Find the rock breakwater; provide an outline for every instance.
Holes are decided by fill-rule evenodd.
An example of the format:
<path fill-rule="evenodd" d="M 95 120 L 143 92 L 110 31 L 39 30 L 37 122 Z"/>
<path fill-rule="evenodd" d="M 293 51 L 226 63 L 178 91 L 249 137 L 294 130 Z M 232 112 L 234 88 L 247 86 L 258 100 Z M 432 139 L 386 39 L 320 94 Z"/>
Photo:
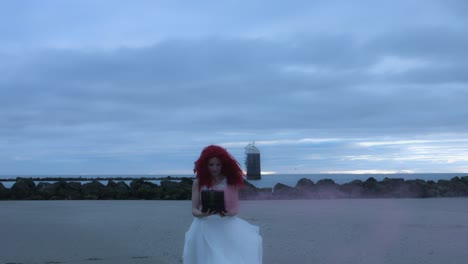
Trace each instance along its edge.
<path fill-rule="evenodd" d="M 343 184 L 338 184 L 330 179 L 323 179 L 316 182 L 306 178 L 300 179 L 295 186 L 290 186 L 279 183 L 272 188 L 258 188 L 245 180 L 245 187 L 241 189 L 239 195 L 240 199 L 329 199 L 352 198 L 425 198 L 448 197 L 468 197 L 468 176 L 454 177 L 449 180 L 428 181 L 420 180 L 407 180 L 399 178 L 385 178 L 381 182 L 371 177 L 364 181 L 358 180 Z M 53 183 L 38 182 L 37 186 L 32 178 L 17 178 L 11 188 L 7 188 L 0 182 L 0 200 L 131 200 L 139 199 L 152 200 L 191 200 L 191 187 L 193 182 L 193 178 L 180 178 L 179 182 L 170 179 L 161 180 L 160 184 L 152 183 L 141 178 L 132 180 L 129 185 L 123 181 L 108 180 L 106 185 L 97 180 L 82 184 L 81 182 L 60 180 Z"/>

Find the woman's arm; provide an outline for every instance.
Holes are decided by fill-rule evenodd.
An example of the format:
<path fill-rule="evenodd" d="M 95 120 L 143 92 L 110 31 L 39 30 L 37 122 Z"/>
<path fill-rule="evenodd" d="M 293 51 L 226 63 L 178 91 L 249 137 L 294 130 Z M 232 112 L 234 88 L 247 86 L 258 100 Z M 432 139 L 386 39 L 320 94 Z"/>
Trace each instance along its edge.
<path fill-rule="evenodd" d="M 224 213 L 224 215 L 229 216 L 233 216 L 237 215 L 238 211 L 238 187 L 236 186 L 230 186 L 228 185 L 225 192 L 225 199 L 226 199 L 225 203 L 226 209 L 226 213 Z"/>
<path fill-rule="evenodd" d="M 201 212 L 200 207 L 200 199 L 199 184 L 198 179 L 195 179 L 192 186 L 192 213 L 194 217 L 201 217 L 203 213 Z"/>

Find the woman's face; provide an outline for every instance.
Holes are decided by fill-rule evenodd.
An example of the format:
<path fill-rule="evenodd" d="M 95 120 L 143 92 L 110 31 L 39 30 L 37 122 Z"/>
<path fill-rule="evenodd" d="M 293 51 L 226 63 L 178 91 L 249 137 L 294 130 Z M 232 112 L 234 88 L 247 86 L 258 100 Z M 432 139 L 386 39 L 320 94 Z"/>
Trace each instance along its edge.
<path fill-rule="evenodd" d="M 208 160 L 208 169 L 212 177 L 216 177 L 221 176 L 222 166 L 220 158 L 214 157 Z"/>

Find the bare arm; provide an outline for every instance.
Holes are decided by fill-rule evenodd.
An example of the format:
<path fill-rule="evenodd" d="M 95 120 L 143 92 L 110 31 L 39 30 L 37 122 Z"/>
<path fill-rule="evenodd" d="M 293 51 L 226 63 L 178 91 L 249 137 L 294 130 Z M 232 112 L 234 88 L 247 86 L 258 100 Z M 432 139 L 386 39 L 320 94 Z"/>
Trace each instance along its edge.
<path fill-rule="evenodd" d="M 237 215 L 238 211 L 238 188 L 235 186 L 228 186 L 226 190 L 226 197 L 225 197 L 227 201 L 226 206 L 227 212 L 223 215 L 229 216 L 233 216 Z"/>
<path fill-rule="evenodd" d="M 198 217 L 204 216 L 200 209 L 200 199 L 199 184 L 198 179 L 195 179 L 192 186 L 192 212 L 193 216 Z"/>

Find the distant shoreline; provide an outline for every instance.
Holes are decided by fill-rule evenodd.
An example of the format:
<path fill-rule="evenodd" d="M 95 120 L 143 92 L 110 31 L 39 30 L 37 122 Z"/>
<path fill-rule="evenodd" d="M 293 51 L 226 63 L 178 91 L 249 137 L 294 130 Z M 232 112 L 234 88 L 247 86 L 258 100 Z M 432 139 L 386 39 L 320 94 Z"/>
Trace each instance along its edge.
<path fill-rule="evenodd" d="M 62 180 L 69 181 L 87 181 L 98 180 L 102 181 L 109 180 L 119 180 L 130 181 L 135 179 L 154 180 L 179 180 L 183 178 L 195 178 L 195 175 L 191 174 L 181 174 L 171 175 L 157 174 L 145 176 L 144 175 L 136 174 L 121 175 L 115 174 L 117 175 L 89 175 L 85 176 L 81 175 L 0 175 L 0 182 L 8 182 L 15 181 L 19 178 L 27 178 L 36 181 L 58 181 Z M 436 175 L 451 175 L 450 178 L 457 176 L 461 177 L 464 176 L 468 176 L 468 172 L 461 173 L 457 172 L 419 172 L 417 173 L 282 173 L 262 174 L 260 179 L 266 179 L 285 176 L 300 176 L 305 178 L 322 177 L 319 179 L 332 178 L 336 178 L 344 176 L 347 178 L 362 179 L 363 177 L 367 178 L 372 177 L 376 178 L 376 176 L 391 178 L 402 178 L 402 176 L 410 176 L 410 178 L 416 178 L 413 176 Z M 443 179 L 444 177 L 435 179 Z M 7 178 L 1 178 L 3 177 L 9 177 Z"/>

